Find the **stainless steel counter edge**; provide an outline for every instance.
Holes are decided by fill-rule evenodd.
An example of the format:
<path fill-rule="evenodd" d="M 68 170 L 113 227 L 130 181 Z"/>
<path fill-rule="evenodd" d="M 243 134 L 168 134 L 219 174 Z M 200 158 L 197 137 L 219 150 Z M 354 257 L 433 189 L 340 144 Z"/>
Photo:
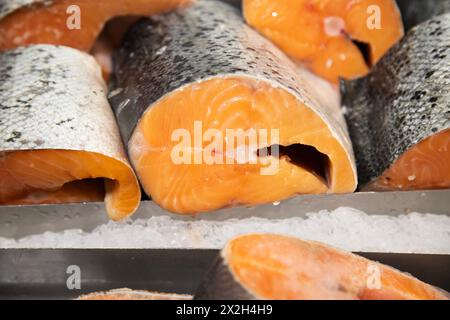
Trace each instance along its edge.
<path fill-rule="evenodd" d="M 244 207 L 231 208 L 209 213 L 204 213 L 193 216 L 185 216 L 172 214 L 161 208 L 152 201 L 143 201 L 135 215 L 131 219 L 147 218 L 159 216 L 169 216 L 175 220 L 194 221 L 202 220 L 215 221 L 222 221 L 230 219 L 243 219 L 253 217 L 272 219 L 285 219 L 295 217 L 305 217 L 307 213 L 317 212 L 323 210 L 332 210 L 342 207 L 351 207 L 365 212 L 370 215 L 384 215 L 397 216 L 413 212 L 450 215 L 450 190 L 435 190 L 432 191 L 378 192 L 343 194 L 339 195 L 312 195 L 298 196 L 276 204 L 271 204 L 248 208 Z M 56 232 L 68 229 L 80 229 L 87 232 L 91 231 L 96 227 L 109 221 L 103 203 L 87 203 L 83 204 L 47 205 L 23 206 L 0 206 L 0 237 L 11 238 L 19 238 L 29 235 L 42 233 L 48 231 Z"/>

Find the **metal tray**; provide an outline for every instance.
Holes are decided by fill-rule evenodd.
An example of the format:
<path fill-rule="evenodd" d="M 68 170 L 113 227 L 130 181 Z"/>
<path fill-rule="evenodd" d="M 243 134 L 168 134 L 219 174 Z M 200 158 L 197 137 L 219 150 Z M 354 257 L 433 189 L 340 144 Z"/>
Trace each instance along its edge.
<path fill-rule="evenodd" d="M 39 249 L 35 250 L 23 249 L 2 249 L 0 253 L 0 299 L 73 299 L 82 294 L 99 291 L 126 287 L 134 289 L 140 289 L 170 293 L 179 293 L 194 294 L 206 270 L 219 251 L 213 250 L 144 250 L 112 249 L 104 250 L 90 249 L 86 250 L 70 249 Z M 387 264 L 403 271 L 408 272 L 422 280 L 450 292 L 450 255 L 396 254 L 372 253 L 360 253 L 364 257 Z M 67 268 L 73 264 L 80 268 L 81 289 L 67 289 L 67 279 L 71 274 L 67 274 Z"/>
<path fill-rule="evenodd" d="M 351 207 L 365 212 L 371 215 L 387 215 L 396 216 L 413 212 L 450 215 L 450 190 L 436 190 L 434 191 L 380 192 L 357 193 L 337 195 L 312 195 L 298 196 L 282 202 L 276 205 L 271 204 L 248 208 L 242 207 L 221 210 L 214 212 L 188 216 L 174 215 L 163 209 L 151 201 L 143 201 L 132 219 L 147 218 L 154 216 L 170 215 L 173 219 L 184 220 L 214 220 L 221 221 L 233 218 L 241 219 L 253 217 L 260 217 L 270 219 L 283 219 L 295 217 L 305 217 L 306 213 L 317 212 L 321 210 L 334 210 L 340 207 Z M 103 203 L 87 203 L 83 204 L 46 205 L 26 206 L 0 206 L 0 237 L 9 238 L 19 238 L 48 231 L 58 232 L 68 229 L 80 229 L 87 232 L 91 231 L 96 227 L 109 221 Z"/>

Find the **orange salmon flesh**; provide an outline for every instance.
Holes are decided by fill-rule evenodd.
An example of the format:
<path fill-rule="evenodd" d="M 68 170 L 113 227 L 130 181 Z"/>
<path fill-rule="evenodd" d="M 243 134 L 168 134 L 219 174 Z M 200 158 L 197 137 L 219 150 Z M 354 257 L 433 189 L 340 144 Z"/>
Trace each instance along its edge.
<path fill-rule="evenodd" d="M 119 0 L 58 0 L 48 6 L 39 4 L 17 10 L 0 21 L 0 51 L 30 44 L 47 44 L 64 45 L 84 51 L 89 51 L 107 21 L 116 16 L 138 15 L 146 16 L 167 11 L 190 2 L 189 0 L 131 0 L 127 1 Z M 67 8 L 74 5 L 80 7 L 80 29 L 68 29 L 67 22 L 70 16 L 67 12 Z"/>
<path fill-rule="evenodd" d="M 166 96 L 149 108 L 138 123 L 128 145 L 129 156 L 144 189 L 153 200 L 164 208 L 176 213 L 187 214 L 210 211 L 236 205 L 254 205 L 276 201 L 300 194 L 340 193 L 353 192 L 356 187 L 357 179 L 352 160 L 343 146 L 320 116 L 291 94 L 284 89 L 273 87 L 269 82 L 243 77 L 220 77 L 189 85 Z M 265 129 L 269 136 L 271 129 L 279 130 L 280 159 L 267 154 L 263 155 L 267 162 L 249 163 L 227 163 L 223 148 L 222 152 L 223 162 L 211 164 L 175 163 L 173 159 L 173 151 L 179 142 L 172 139 L 173 132 L 180 128 L 184 128 L 194 137 L 194 121 L 201 121 L 204 132 L 208 129 L 217 129 L 225 136 L 228 129 L 244 130 L 255 129 Z M 205 141 L 196 149 L 190 144 L 184 151 L 190 154 L 189 158 L 194 160 L 194 153 L 199 152 L 212 156 L 217 150 L 207 148 L 211 141 Z M 247 146 L 251 143 L 247 140 L 235 141 L 235 150 Z M 275 172 L 267 174 L 261 174 L 263 168 L 269 168 L 278 160 Z M 271 147 L 269 138 L 263 148 Z M 226 146 L 233 141 L 225 141 Z"/>
<path fill-rule="evenodd" d="M 365 189 L 372 190 L 407 190 L 430 189 L 443 189 L 450 188 L 450 130 L 445 130 L 426 139 L 409 149 L 379 178 L 374 182 L 368 185 Z"/>
<path fill-rule="evenodd" d="M 140 201 L 140 189 L 135 176 L 131 168 L 120 161 L 95 153 L 80 151 L 58 150 L 35 150 L 31 151 L 17 151 L 0 154 L 0 205 L 59 203 L 94 201 L 105 200 L 108 215 L 114 220 L 118 220 L 128 216 L 136 210 Z"/>
<path fill-rule="evenodd" d="M 324 299 L 341 300 L 434 300 L 447 299 L 443 292 L 435 288 L 393 268 L 316 242 L 304 241 L 284 236 L 265 234 L 254 234 L 239 237 L 230 241 L 222 252 L 223 258 L 237 282 L 255 297 L 263 299 L 312 300 Z"/>
<path fill-rule="evenodd" d="M 337 82 L 339 78 L 352 79 L 366 75 L 372 66 L 377 63 L 390 47 L 403 37 L 404 33 L 401 15 L 394 0 L 248 0 L 243 0 L 243 8 L 246 21 L 265 36 L 271 40 L 290 56 L 308 67 L 318 75 L 332 82 Z"/>
<path fill-rule="evenodd" d="M 131 0 L 127 1 L 119 0 L 56 0 L 50 5 L 37 4 L 19 9 L 0 20 L 0 51 L 14 48 L 25 45 L 36 44 L 47 44 L 62 45 L 88 52 L 94 49 L 94 45 L 107 21 L 115 17 L 126 16 L 148 16 L 165 12 L 190 3 L 193 0 Z M 80 28 L 68 28 L 67 24 L 77 22 L 70 17 L 75 17 L 76 12 L 67 13 L 69 7 L 75 5 L 79 7 L 80 19 Z M 104 71 L 105 78 L 108 78 L 110 70 L 110 50 L 106 59 L 102 56 L 98 59 Z M 121 38 L 129 25 L 125 23 L 121 27 L 113 29 L 116 41 Z M 102 44 L 100 49 L 96 48 L 93 53 L 98 58 L 98 52 L 102 53 Z"/>

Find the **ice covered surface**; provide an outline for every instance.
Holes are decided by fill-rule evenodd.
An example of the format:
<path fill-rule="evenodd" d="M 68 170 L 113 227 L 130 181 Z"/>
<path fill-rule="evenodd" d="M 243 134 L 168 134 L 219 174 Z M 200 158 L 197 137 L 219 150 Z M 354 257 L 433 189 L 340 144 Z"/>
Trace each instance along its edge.
<path fill-rule="evenodd" d="M 252 218 L 240 220 L 212 221 L 183 221 L 164 216 L 119 223 L 110 222 L 97 228 L 88 234 L 80 230 L 67 230 L 63 232 L 30 236 L 19 240 L 0 238 L 0 247 L 5 248 L 221 248 L 229 238 L 241 234 L 259 232 L 266 232 L 290 235 L 301 238 L 319 241 L 350 251 L 424 253 L 450 254 L 450 217 L 443 215 L 423 214 L 413 213 L 396 217 L 368 215 L 355 209 L 347 208 L 340 208 L 332 212 L 324 211 L 308 214 L 306 218 L 294 218 L 279 220 Z"/>

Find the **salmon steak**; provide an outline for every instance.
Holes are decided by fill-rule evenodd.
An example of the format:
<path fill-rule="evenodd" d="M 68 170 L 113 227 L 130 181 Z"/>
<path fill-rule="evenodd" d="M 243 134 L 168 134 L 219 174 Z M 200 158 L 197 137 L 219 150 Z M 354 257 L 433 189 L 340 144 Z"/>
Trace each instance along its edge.
<path fill-rule="evenodd" d="M 49 44 L 69 46 L 87 52 L 91 51 L 100 58 L 98 62 L 102 65 L 106 79 L 109 75 L 110 69 L 109 58 L 114 48 L 113 42 L 105 42 L 105 36 L 98 46 L 96 41 L 108 21 L 116 17 L 135 16 L 147 16 L 171 10 L 177 7 L 189 4 L 192 0 L 76 0 L 0 0 L 0 51 L 31 44 Z M 116 23 L 114 38 L 117 43 L 129 25 L 122 20 Z M 108 48 L 106 59 L 104 47 Z"/>
<path fill-rule="evenodd" d="M 269 234 L 248 234 L 230 240 L 214 262 L 205 276 L 194 298 L 200 300 L 251 300 L 255 299 L 266 300 L 449 300 L 445 292 L 391 267 L 372 261 L 351 253 L 345 252 L 317 242 L 307 241 L 285 236 Z"/>
<path fill-rule="evenodd" d="M 48 45 L 32 45 L 0 53 L 0 204 L 33 204 L 79 202 L 105 200 L 107 214 L 115 221 L 133 214 L 140 202 L 140 188 L 136 177 L 128 161 L 114 116 L 106 96 L 107 87 L 101 76 L 101 68 L 93 58 L 87 54 L 68 47 Z"/>
<path fill-rule="evenodd" d="M 436 17 L 413 28 L 401 42 L 394 46 L 367 77 L 343 83 L 344 94 L 343 99 L 348 124 L 355 151 L 361 188 L 367 190 L 406 190 L 450 188 L 450 13 Z"/>
<path fill-rule="evenodd" d="M 161 16 L 139 21 L 129 32 L 115 58 L 114 75 L 111 79 L 109 97 L 132 163 L 145 191 L 154 201 L 167 210 L 182 214 L 193 214 L 238 205 L 252 206 L 284 199 L 298 194 L 343 193 L 354 191 L 358 183 L 351 144 L 339 103 L 339 93 L 328 83 L 292 63 L 281 51 L 245 24 L 237 9 L 218 1 L 201 1 L 193 5 Z"/>
<path fill-rule="evenodd" d="M 182 294 L 173 294 L 154 292 L 147 291 L 141 290 L 133 290 L 126 288 L 119 289 L 115 289 L 104 292 L 96 292 L 83 295 L 77 298 L 77 300 L 192 300 L 193 296 Z"/>
<path fill-rule="evenodd" d="M 253 27 L 273 42 L 296 61 L 305 65 L 318 75 L 332 82 L 337 82 L 339 78 L 352 79 L 366 75 L 392 45 L 396 43 L 404 34 L 401 15 L 394 0 L 256 0 L 243 0 L 243 10 L 246 21 Z"/>
<path fill-rule="evenodd" d="M 147 16 L 170 10 L 182 5 L 187 4 L 192 0 L 94 0 L 0 0 L 0 50 L 10 49 L 20 46 L 32 44 L 49 44 L 69 46 L 84 51 L 88 51 L 92 49 L 94 43 L 108 20 L 118 16 Z M 76 18 L 79 12 L 80 19 Z"/>

